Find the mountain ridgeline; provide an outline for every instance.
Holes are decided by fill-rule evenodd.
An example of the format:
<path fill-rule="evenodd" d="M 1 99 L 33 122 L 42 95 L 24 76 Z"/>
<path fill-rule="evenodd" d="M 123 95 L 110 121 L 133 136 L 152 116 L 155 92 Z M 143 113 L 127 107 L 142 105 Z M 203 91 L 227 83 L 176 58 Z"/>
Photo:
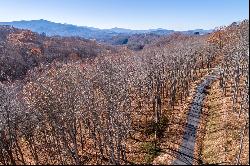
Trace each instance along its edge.
<path fill-rule="evenodd" d="M 71 36 L 75 36 L 82 37 L 88 39 L 94 39 L 100 42 L 107 42 L 107 43 L 120 45 L 121 44 L 127 44 L 127 42 L 126 42 L 131 36 L 140 34 L 143 35 L 148 34 L 156 36 L 168 35 L 178 31 L 162 29 L 162 28 L 157 29 L 141 30 L 135 30 L 119 28 L 116 27 L 111 29 L 100 29 L 91 27 L 83 26 L 76 26 L 76 25 L 56 23 L 49 21 L 41 19 L 41 20 L 22 21 L 4 22 L 0 22 L 0 25 L 9 25 L 18 28 L 23 29 L 27 29 L 41 34 L 44 33 L 48 36 L 64 36 L 68 37 Z M 193 34 L 206 34 L 212 31 L 213 30 L 209 30 L 197 29 L 195 30 L 181 31 L 181 33 L 192 35 Z M 117 35 L 120 40 L 116 42 L 117 37 Z M 123 39 L 121 43 L 121 39 L 121 38 Z"/>

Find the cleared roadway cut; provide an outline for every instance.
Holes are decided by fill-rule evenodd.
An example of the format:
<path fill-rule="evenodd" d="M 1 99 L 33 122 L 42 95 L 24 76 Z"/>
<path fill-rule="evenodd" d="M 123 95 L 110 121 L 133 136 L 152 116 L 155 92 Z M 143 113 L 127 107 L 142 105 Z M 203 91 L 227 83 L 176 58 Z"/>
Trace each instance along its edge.
<path fill-rule="evenodd" d="M 187 121 L 183 137 L 183 140 L 180 148 L 179 149 L 178 154 L 176 158 L 172 163 L 172 165 L 191 165 L 193 164 L 194 154 L 195 138 L 200 119 L 200 116 L 202 112 L 202 107 L 203 101 L 206 95 L 205 90 L 217 77 L 216 78 L 217 73 L 218 75 L 219 69 L 215 69 L 213 73 L 205 77 L 204 81 L 200 84 L 198 86 L 192 103 L 190 109 L 188 113 Z"/>

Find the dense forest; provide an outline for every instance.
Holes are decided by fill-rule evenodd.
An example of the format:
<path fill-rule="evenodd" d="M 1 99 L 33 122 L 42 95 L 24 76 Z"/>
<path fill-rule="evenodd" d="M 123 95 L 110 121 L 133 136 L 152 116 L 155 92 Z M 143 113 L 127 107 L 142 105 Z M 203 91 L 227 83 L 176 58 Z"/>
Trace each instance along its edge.
<path fill-rule="evenodd" d="M 179 33 L 175 33 L 166 36 L 146 35 L 134 35 L 128 46 L 116 46 L 76 37 L 51 37 L 26 30 L 22 30 L 7 26 L 0 26 L 0 163 L 4 165 L 13 164 L 109 164 L 146 164 L 157 163 L 157 157 L 168 154 L 163 164 L 169 164 L 178 150 L 182 137 L 191 98 L 197 84 L 207 75 L 216 69 L 220 72 L 218 78 L 210 87 L 206 87 L 208 99 L 219 90 L 222 91 L 219 100 L 223 101 L 227 98 L 226 108 L 218 109 L 218 112 L 224 112 L 222 121 L 230 121 L 231 115 L 235 115 L 234 125 L 224 125 L 223 130 L 231 142 L 224 146 L 223 158 L 216 161 L 211 161 L 205 152 L 200 157 L 195 157 L 196 162 L 201 162 L 205 164 L 214 164 L 224 162 L 231 164 L 249 164 L 249 104 L 249 21 L 245 20 L 239 23 L 233 23 L 228 26 L 217 28 L 214 32 L 204 35 L 190 35 Z M 204 103 L 204 111 L 212 114 L 213 105 Z M 233 127 L 235 133 L 232 137 L 228 132 Z M 234 145 L 233 153 L 227 149 Z M 213 90 L 218 82 L 218 90 Z M 209 122 L 209 118 L 204 118 L 204 122 Z M 207 141 L 211 137 L 205 137 Z M 214 150 L 221 147 L 213 147 Z M 205 135 L 209 134 L 208 129 Z"/>

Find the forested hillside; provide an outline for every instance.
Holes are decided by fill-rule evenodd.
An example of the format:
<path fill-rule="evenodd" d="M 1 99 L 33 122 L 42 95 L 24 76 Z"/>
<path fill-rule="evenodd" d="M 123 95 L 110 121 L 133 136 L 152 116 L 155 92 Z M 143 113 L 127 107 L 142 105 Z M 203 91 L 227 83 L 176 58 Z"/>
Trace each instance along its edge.
<path fill-rule="evenodd" d="M 71 60 L 90 59 L 108 54 L 114 54 L 118 52 L 118 48 L 101 44 L 85 39 L 74 37 L 48 37 L 32 32 L 28 30 L 20 30 L 12 27 L 6 26 L 0 26 L 0 66 L 0 80 L 6 80 L 7 78 L 14 79 L 18 79 L 23 78 L 27 71 L 42 64 L 48 64 L 55 60 L 65 63 Z"/>
<path fill-rule="evenodd" d="M 126 47 L 105 45 L 92 41 L 74 37 L 48 37 L 26 30 L 22 30 L 6 26 L 0 26 L 0 163 L 4 165 L 11 164 L 112 164 L 172 164 L 178 156 L 188 118 L 188 110 L 192 107 L 197 86 L 203 83 L 206 77 L 215 71 L 219 73 L 210 84 L 204 87 L 204 93 L 205 103 L 201 104 L 202 110 L 201 124 L 198 128 L 194 156 L 194 164 L 249 164 L 249 68 L 249 21 L 245 20 L 239 23 L 234 23 L 229 26 L 218 28 L 214 33 L 203 35 L 187 35 L 180 33 L 175 33 L 169 36 L 153 36 L 149 42 L 146 36 L 137 36 L 139 40 L 148 44 L 134 52 Z M 138 47 L 138 41 L 131 42 L 131 47 Z M 212 101 L 216 97 L 216 101 L 223 101 L 224 105 Z M 217 144 L 215 138 L 224 138 Z M 223 134 L 216 130 L 222 130 Z M 219 152 L 214 155 L 213 151 Z"/>

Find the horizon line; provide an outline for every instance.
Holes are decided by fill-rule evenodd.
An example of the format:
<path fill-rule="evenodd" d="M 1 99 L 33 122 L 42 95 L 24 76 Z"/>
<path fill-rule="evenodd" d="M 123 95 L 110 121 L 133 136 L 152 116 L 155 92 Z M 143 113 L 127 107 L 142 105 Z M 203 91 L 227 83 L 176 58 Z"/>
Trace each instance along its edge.
<path fill-rule="evenodd" d="M 72 23 L 68 23 L 48 20 L 43 18 L 40 19 L 26 19 L 28 20 L 23 19 L 19 20 L 5 21 L 0 21 L 0 23 L 9 23 L 13 22 L 28 21 L 26 22 L 31 21 L 41 21 L 41 20 L 54 23 L 65 25 L 71 25 L 79 27 L 84 27 L 97 29 L 104 30 L 108 30 L 117 28 L 120 29 L 130 30 L 137 31 L 141 31 L 146 30 L 144 31 L 151 30 L 160 30 L 158 29 L 167 30 L 180 31 L 198 30 L 212 30 L 216 28 L 222 26 L 226 26 L 224 25 L 217 26 L 213 28 L 205 28 L 207 29 L 199 28 L 189 29 L 181 30 L 169 29 L 160 27 L 156 28 L 139 29 L 130 28 L 126 27 L 122 27 L 116 26 L 108 28 L 102 28 L 93 26 L 81 25 Z M 248 20 L 248 18 L 244 18 L 246 19 L 237 20 L 239 21 L 233 21 L 236 22 L 240 22 L 244 20 Z M 228 24 L 229 25 L 232 23 Z"/>

